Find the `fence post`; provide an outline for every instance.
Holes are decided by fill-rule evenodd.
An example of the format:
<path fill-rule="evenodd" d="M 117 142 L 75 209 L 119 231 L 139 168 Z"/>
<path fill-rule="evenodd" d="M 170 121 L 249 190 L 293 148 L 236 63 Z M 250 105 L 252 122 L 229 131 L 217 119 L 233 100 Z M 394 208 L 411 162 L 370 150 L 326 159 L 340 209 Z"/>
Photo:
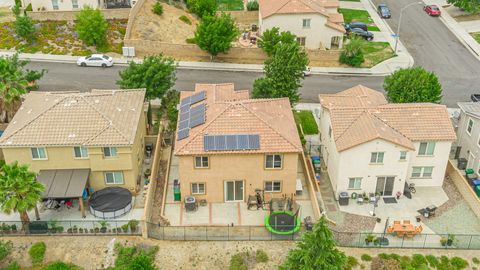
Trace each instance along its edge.
<path fill-rule="evenodd" d="M 404 248 L 404 244 L 405 234 L 402 238 L 401 248 Z"/>
<path fill-rule="evenodd" d="M 471 243 L 473 236 L 474 235 L 470 235 L 470 238 L 469 243 L 467 249 L 470 249 Z"/>
<path fill-rule="evenodd" d="M 208 228 L 209 227 L 205 226 L 205 238 L 208 242 Z"/>
<path fill-rule="evenodd" d="M 184 242 L 186 239 L 186 230 L 184 225 L 183 229 L 184 233 Z"/>
<path fill-rule="evenodd" d="M 427 248 L 425 247 L 426 241 L 429 235 L 430 234 L 425 234 L 425 237 L 423 245 L 423 249 Z"/>
<path fill-rule="evenodd" d="M 228 224 L 227 227 L 227 239 L 230 240 L 230 228 L 229 230 L 230 226 Z"/>

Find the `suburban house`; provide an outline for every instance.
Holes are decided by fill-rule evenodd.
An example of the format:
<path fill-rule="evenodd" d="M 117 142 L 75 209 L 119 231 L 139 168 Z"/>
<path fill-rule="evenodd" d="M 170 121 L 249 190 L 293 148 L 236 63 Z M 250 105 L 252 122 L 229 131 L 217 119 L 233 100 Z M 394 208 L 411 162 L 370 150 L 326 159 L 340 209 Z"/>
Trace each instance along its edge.
<path fill-rule="evenodd" d="M 466 168 L 471 168 L 480 176 L 480 104 L 476 102 L 459 102 L 458 105 L 460 109 L 460 114 L 458 123 L 457 138 L 458 136 L 456 158 L 463 158 L 467 160 Z"/>
<path fill-rule="evenodd" d="M 22 0 L 22 6 L 27 7 L 30 3 L 32 6 L 32 11 L 53 11 L 57 10 L 62 11 L 70 11 L 81 10 L 84 6 L 88 6 L 94 8 L 104 9 L 117 8 L 130 8 L 135 4 L 135 0 Z"/>
<path fill-rule="evenodd" d="M 403 193 L 406 185 L 412 183 L 418 186 L 442 186 L 452 143 L 457 138 L 445 106 L 437 104 L 425 103 L 414 103 L 396 104 L 388 103 L 382 93 L 359 85 L 335 94 L 323 94 L 319 95 L 321 107 L 320 117 L 322 153 L 329 175 L 333 189 L 337 195 L 341 192 L 375 194 L 382 196 L 396 196 Z"/>
<path fill-rule="evenodd" d="M 69 189 L 77 185 L 80 191 L 87 187 L 95 191 L 112 186 L 124 187 L 134 193 L 138 190 L 144 153 L 144 136 L 146 132 L 146 106 L 144 102 L 145 90 L 93 90 L 89 92 L 30 92 L 0 139 L 0 145 L 7 163 L 16 161 L 20 164 L 27 164 L 32 171 L 39 173 L 38 180 L 47 186 L 45 193 L 51 192 L 56 193 L 56 197 L 68 197 Z"/>
<path fill-rule="evenodd" d="M 204 199 L 210 202 L 232 202 L 245 201 L 249 195 L 255 195 L 255 189 L 263 190 L 267 198 L 295 195 L 297 173 L 299 158 L 302 148 L 296 127 L 290 103 L 288 98 L 274 99 L 250 99 L 248 90 L 235 91 L 233 84 L 196 84 L 195 91 L 181 91 L 181 97 L 174 153 L 179 159 L 179 178 L 182 197 L 193 196 L 200 200 Z"/>
<path fill-rule="evenodd" d="M 274 27 L 278 27 L 282 31 L 288 31 L 297 36 L 297 41 L 303 46 L 308 49 L 321 49 L 342 48 L 343 38 L 345 30 L 342 24 L 344 22 L 343 15 L 337 12 L 339 5 L 339 1 L 335 0 L 259 0 L 259 22 L 260 34 L 265 31 Z"/>

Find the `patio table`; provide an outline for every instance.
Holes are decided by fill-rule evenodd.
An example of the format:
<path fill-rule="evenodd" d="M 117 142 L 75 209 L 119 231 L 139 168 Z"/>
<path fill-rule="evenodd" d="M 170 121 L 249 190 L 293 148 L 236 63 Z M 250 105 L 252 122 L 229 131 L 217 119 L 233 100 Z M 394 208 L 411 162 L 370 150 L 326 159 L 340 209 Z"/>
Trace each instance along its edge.
<path fill-rule="evenodd" d="M 416 234 L 415 227 L 413 224 L 394 224 L 393 227 L 393 232 L 397 234 L 397 236 L 402 237 L 406 235 L 414 235 Z"/>

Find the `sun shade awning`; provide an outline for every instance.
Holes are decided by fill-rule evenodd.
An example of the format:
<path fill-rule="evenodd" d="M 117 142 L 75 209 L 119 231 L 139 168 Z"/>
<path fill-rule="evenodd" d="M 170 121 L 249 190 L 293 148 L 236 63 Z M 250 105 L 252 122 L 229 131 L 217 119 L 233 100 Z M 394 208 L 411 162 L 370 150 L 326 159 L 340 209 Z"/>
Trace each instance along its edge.
<path fill-rule="evenodd" d="M 90 171 L 90 169 L 67 169 L 63 170 L 40 170 L 39 174 L 37 177 L 37 181 L 41 183 L 45 186 L 45 190 L 42 196 L 44 198 L 73 198 L 82 197 L 83 192 L 87 182 Z"/>

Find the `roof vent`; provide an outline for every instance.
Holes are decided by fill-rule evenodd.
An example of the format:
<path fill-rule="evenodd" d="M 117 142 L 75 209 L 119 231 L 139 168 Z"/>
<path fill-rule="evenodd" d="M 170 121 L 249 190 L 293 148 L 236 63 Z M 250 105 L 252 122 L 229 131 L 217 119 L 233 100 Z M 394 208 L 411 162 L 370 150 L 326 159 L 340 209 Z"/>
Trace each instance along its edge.
<path fill-rule="evenodd" d="M 32 109 L 31 109 L 26 113 L 30 114 L 32 111 Z"/>
<path fill-rule="evenodd" d="M 116 107 L 117 111 L 121 112 L 123 110 L 121 108 L 117 107 L 117 109 Z"/>
<path fill-rule="evenodd" d="M 99 102 L 99 100 L 97 99 L 93 101 L 95 102 L 94 103 L 98 104 Z"/>
<path fill-rule="evenodd" d="M 70 134 L 69 133 L 68 138 L 74 138 L 77 136 L 74 134 Z"/>
<path fill-rule="evenodd" d="M 6 144 L 11 145 L 12 143 L 12 141 L 7 141 Z"/>

